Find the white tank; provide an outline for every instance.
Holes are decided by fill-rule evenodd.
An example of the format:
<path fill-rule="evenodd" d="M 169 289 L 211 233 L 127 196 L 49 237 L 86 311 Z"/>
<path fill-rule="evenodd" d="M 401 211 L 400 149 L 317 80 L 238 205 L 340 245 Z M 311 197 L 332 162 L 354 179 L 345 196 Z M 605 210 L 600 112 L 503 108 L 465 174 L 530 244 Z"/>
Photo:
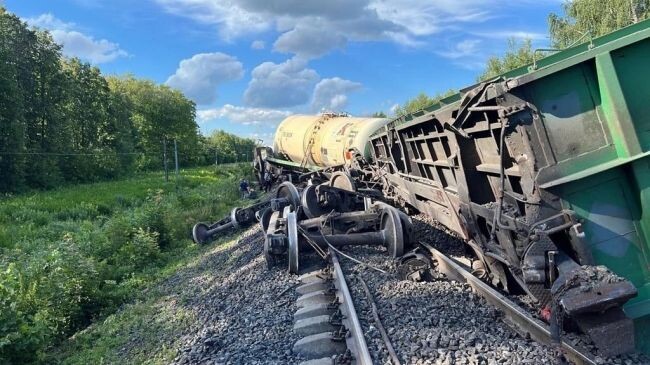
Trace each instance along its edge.
<path fill-rule="evenodd" d="M 362 152 L 366 158 L 370 157 L 366 147 L 370 135 L 389 122 L 388 118 L 360 118 L 336 116 L 329 114 L 321 115 L 297 115 L 291 116 L 282 121 L 278 127 L 274 139 L 274 152 L 294 162 L 313 166 L 326 167 L 344 164 L 350 157 L 346 152 L 349 148 L 355 148 Z"/>

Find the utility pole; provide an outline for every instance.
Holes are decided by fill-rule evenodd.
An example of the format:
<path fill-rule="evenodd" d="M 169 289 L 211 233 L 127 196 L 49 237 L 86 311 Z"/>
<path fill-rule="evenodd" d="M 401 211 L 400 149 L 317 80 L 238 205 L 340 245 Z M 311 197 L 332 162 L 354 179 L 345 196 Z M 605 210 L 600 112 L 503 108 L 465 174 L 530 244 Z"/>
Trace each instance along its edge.
<path fill-rule="evenodd" d="M 178 154 L 177 145 L 177 141 L 175 138 L 174 142 L 174 146 L 175 164 L 175 175 L 176 180 L 178 180 L 179 174 L 179 169 Z"/>
<path fill-rule="evenodd" d="M 215 150 L 215 166 L 218 167 L 218 151 Z"/>
<path fill-rule="evenodd" d="M 165 181 L 168 182 L 168 175 L 167 156 L 167 148 L 166 139 L 163 139 L 163 161 L 164 165 Z"/>

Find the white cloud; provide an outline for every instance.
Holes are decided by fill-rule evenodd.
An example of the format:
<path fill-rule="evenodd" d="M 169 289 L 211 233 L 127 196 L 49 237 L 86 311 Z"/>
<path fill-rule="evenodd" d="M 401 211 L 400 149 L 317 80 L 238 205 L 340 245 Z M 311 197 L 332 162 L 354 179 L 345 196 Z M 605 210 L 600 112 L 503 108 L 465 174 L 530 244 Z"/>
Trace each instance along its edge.
<path fill-rule="evenodd" d="M 77 57 L 95 64 L 104 63 L 109 62 L 121 57 L 126 57 L 130 54 L 120 48 L 119 44 L 111 42 L 105 39 L 96 39 L 77 30 L 76 24 L 65 22 L 48 13 L 37 17 L 25 19 L 27 23 L 34 27 L 42 29 L 49 30 L 54 41 L 62 45 L 62 53 L 67 56 L 72 57 Z"/>
<path fill-rule="evenodd" d="M 427 37 L 463 23 L 484 21 L 496 5 L 501 3 L 494 0 L 439 0 L 433 1 L 411 0 L 339 0 L 317 1 L 291 0 L 155 0 L 168 12 L 193 19 L 202 23 L 216 26 L 223 39 L 229 40 L 247 34 L 256 34 L 274 29 L 282 33 L 275 43 L 275 50 L 291 53 L 305 57 L 318 57 L 351 41 L 390 41 L 404 46 L 413 47 L 424 44 Z"/>
<path fill-rule="evenodd" d="M 304 58 L 294 57 L 282 63 L 278 64 L 270 62 L 265 62 L 257 66 L 252 72 L 252 78 L 244 94 L 244 101 L 248 106 L 271 108 L 289 107 L 303 104 L 308 101 L 314 86 L 319 80 L 319 75 L 312 69 L 307 68 L 307 62 Z"/>
<path fill-rule="evenodd" d="M 264 41 L 260 40 L 256 40 L 251 43 L 251 49 L 257 50 L 261 50 L 265 49 L 266 45 Z"/>
<path fill-rule="evenodd" d="M 274 50 L 286 53 L 292 53 L 304 58 L 317 58 L 327 53 L 334 48 L 343 48 L 347 42 L 346 37 L 336 32 L 324 32 L 322 27 L 313 24 L 307 25 L 298 24 L 294 29 L 284 33 L 278 38 L 274 44 Z"/>
<path fill-rule="evenodd" d="M 230 40 L 248 34 L 256 34 L 271 29 L 273 22 L 261 14 L 250 12 L 237 5 L 237 0 L 155 0 L 169 13 L 175 14 L 187 17 L 204 24 L 217 25 L 221 37 L 226 40 Z"/>
<path fill-rule="evenodd" d="M 312 108 L 317 111 L 323 110 L 332 111 L 343 111 L 347 104 L 347 94 L 358 90 L 362 88 L 362 84 L 348 80 L 342 79 L 338 77 L 322 79 L 315 87 L 312 102 Z"/>
<path fill-rule="evenodd" d="M 236 58 L 226 54 L 217 52 L 218 53 L 207 53 L 197 54 L 189 59 L 185 59 L 180 62 L 179 66 L 174 75 L 170 76 L 166 82 L 167 85 L 179 89 L 187 96 L 200 105 L 212 103 L 217 99 L 217 87 L 224 82 L 240 79 L 244 74 L 243 65 Z"/>
<path fill-rule="evenodd" d="M 46 13 L 38 16 L 37 17 L 27 18 L 25 20 L 29 25 L 43 29 L 50 30 L 56 29 L 63 30 L 70 30 L 76 27 L 76 24 L 72 23 L 63 22 L 63 21 L 55 17 L 50 13 Z"/>
<path fill-rule="evenodd" d="M 507 39 L 511 38 L 520 39 L 530 39 L 534 41 L 544 40 L 549 38 L 548 34 L 543 33 L 522 31 L 512 30 L 507 30 L 505 31 L 493 31 L 477 32 L 472 34 L 485 38 L 500 39 Z"/>
<path fill-rule="evenodd" d="M 261 125 L 271 127 L 275 127 L 279 122 L 293 113 L 289 111 L 269 109 L 259 108 L 251 108 L 226 104 L 219 108 L 205 109 L 197 111 L 197 118 L 200 124 L 215 120 L 225 119 L 235 123 L 246 125 Z"/>
<path fill-rule="evenodd" d="M 452 59 L 458 59 L 462 58 L 475 57 L 478 51 L 478 47 L 481 43 L 481 41 L 477 39 L 467 39 L 457 43 L 450 49 L 438 52 L 438 54 L 444 57 Z"/>

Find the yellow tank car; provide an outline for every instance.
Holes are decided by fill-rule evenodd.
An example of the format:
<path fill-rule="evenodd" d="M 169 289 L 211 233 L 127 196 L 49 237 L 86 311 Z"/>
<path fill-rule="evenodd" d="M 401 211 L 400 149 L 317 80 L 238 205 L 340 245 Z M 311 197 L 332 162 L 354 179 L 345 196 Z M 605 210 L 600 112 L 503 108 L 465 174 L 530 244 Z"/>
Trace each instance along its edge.
<path fill-rule="evenodd" d="M 278 127 L 274 139 L 274 150 L 276 154 L 296 163 L 320 167 L 329 167 L 343 164 L 351 157 L 346 152 L 351 148 L 355 148 L 362 152 L 366 158 L 370 158 L 370 152 L 366 148 L 370 135 L 389 122 L 388 118 L 359 118 L 329 114 L 321 115 L 297 115 L 291 116 L 282 121 Z"/>

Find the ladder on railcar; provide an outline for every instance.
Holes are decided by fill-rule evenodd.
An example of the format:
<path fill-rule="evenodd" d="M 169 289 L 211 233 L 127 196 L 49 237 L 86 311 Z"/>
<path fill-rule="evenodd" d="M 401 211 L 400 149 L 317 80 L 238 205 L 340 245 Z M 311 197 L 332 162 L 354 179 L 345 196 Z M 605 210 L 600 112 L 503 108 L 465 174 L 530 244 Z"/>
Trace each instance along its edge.
<path fill-rule="evenodd" d="M 309 156 L 312 156 L 312 163 L 313 161 L 313 155 L 311 150 L 315 142 L 315 139 L 319 131 L 326 121 L 336 115 L 329 113 L 324 113 L 316 122 L 307 145 L 304 151 L 304 155 L 300 165 L 300 169 L 305 168 L 309 159 Z"/>

